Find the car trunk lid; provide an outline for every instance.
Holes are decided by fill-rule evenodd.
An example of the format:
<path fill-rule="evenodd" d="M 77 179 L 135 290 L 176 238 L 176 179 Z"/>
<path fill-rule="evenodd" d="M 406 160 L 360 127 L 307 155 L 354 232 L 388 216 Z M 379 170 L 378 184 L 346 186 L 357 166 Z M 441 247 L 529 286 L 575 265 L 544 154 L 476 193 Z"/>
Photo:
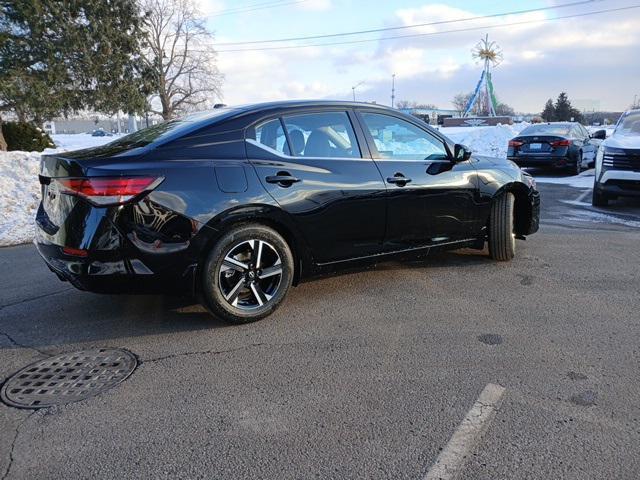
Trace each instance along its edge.
<path fill-rule="evenodd" d="M 513 139 L 510 143 L 516 150 L 518 152 L 522 154 L 550 154 L 561 148 L 565 148 L 569 145 L 563 144 L 569 142 L 565 137 L 555 136 L 536 135 L 534 136 L 520 136 Z"/>

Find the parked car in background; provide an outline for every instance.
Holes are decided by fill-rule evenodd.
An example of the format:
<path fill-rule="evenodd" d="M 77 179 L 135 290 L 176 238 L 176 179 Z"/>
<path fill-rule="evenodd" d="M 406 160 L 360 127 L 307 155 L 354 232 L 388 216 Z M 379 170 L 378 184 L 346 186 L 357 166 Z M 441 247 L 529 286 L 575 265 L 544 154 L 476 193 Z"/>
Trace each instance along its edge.
<path fill-rule="evenodd" d="M 251 322 L 270 314 L 283 299 L 290 286 L 310 276 L 329 272 L 350 263 L 464 247 L 483 248 L 487 241 L 492 259 L 507 261 L 515 255 L 516 239 L 538 231 L 540 198 L 533 178 L 508 160 L 473 156 L 465 146 L 455 144 L 419 119 L 385 107 L 349 102 L 314 101 L 310 102 L 278 102 L 217 110 L 153 126 L 94 149 L 43 155 L 41 166 L 42 201 L 37 214 L 37 248 L 51 270 L 80 289 L 102 292 L 192 292 L 217 316 L 233 322 Z"/>
<path fill-rule="evenodd" d="M 611 137 L 602 142 L 597 155 L 595 176 L 592 202 L 594 206 L 606 206 L 609 200 L 622 196 L 640 196 L 640 110 L 631 110 L 621 116 Z"/>
<path fill-rule="evenodd" d="M 593 165 L 600 141 L 606 139 L 606 130 L 599 130 L 592 135 L 578 122 L 553 122 L 552 123 L 536 124 L 527 127 L 516 137 L 509 141 L 507 157 L 521 167 L 530 167 L 563 169 L 572 174 L 579 174 L 583 169 Z"/>
<path fill-rule="evenodd" d="M 92 136 L 97 137 L 113 136 L 113 134 L 102 129 L 97 129 L 92 132 Z"/>

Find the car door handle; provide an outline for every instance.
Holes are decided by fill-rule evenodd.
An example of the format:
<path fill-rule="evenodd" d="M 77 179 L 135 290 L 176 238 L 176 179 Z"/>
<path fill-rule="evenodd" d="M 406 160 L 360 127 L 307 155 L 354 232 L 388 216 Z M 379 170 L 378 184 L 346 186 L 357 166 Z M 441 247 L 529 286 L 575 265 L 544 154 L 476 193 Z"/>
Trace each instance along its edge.
<path fill-rule="evenodd" d="M 402 174 L 400 173 L 396 173 L 393 177 L 389 177 L 387 178 L 387 182 L 392 184 L 396 184 L 399 186 L 405 186 L 406 184 L 411 182 L 411 179 L 406 177 Z"/>
<path fill-rule="evenodd" d="M 299 182 L 302 180 L 295 177 L 285 172 L 280 172 L 276 175 L 268 176 L 265 179 L 267 183 L 276 184 L 284 187 L 288 187 L 295 183 Z"/>

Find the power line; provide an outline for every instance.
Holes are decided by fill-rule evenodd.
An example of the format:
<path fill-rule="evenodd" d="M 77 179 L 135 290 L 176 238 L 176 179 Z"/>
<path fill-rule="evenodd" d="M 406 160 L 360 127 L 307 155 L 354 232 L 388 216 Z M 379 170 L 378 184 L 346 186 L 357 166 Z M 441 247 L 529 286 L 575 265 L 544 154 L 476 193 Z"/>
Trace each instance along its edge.
<path fill-rule="evenodd" d="M 507 12 L 464 18 L 409 25 L 364 30 L 339 33 L 297 37 L 282 38 L 278 39 L 234 42 L 215 43 L 211 45 L 215 47 L 226 46 L 232 46 L 249 45 L 267 43 L 276 43 L 292 41 L 311 40 L 316 39 L 358 35 L 364 34 L 407 29 L 421 27 L 456 23 L 513 15 L 532 13 L 560 8 L 583 5 L 602 1 L 604 0 L 583 0 L 569 3 L 553 6 Z"/>
<path fill-rule="evenodd" d="M 279 0 L 277 1 L 272 1 L 257 3 L 249 5 L 222 10 L 207 15 L 207 17 L 215 17 L 241 13 L 248 13 L 260 10 L 268 9 L 302 3 L 309 0 Z"/>
<path fill-rule="evenodd" d="M 640 8 L 640 4 L 632 6 L 601 10 L 570 15 L 561 16 L 544 19 L 513 22 L 496 25 L 490 25 L 425 33 L 419 34 L 401 35 L 358 40 L 335 42 L 329 42 L 313 44 L 281 46 L 236 49 L 216 50 L 219 53 L 279 50 L 283 50 L 304 48 L 356 44 L 383 41 L 398 39 L 422 37 L 481 30 L 523 25 L 535 23 L 541 23 L 572 18 L 584 17 L 599 14 L 623 11 Z"/>

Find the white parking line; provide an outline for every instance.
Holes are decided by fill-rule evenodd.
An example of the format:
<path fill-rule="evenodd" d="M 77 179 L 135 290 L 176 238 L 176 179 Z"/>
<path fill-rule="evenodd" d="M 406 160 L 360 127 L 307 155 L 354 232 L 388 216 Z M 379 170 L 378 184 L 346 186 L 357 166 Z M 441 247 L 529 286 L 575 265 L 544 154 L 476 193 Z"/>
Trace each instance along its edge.
<path fill-rule="evenodd" d="M 477 445 L 493 419 L 497 409 L 501 403 L 506 388 L 499 385 L 489 383 L 483 390 L 480 395 L 459 426 L 426 475 L 425 480 L 448 480 L 457 478 L 463 467 L 467 457 Z"/>
<path fill-rule="evenodd" d="M 587 196 L 591 194 L 592 192 L 592 190 L 587 190 L 581 194 L 576 200 L 576 202 L 583 202 Z"/>

